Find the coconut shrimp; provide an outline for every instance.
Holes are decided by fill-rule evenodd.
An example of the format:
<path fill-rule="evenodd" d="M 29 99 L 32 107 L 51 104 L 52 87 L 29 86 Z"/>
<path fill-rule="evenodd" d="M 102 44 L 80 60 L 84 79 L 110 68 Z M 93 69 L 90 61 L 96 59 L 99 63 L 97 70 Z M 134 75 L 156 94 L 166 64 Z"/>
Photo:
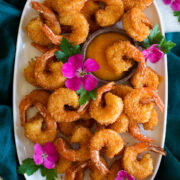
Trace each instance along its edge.
<path fill-rule="evenodd" d="M 123 100 L 125 96 L 130 93 L 133 89 L 133 88 L 127 85 L 121 84 L 117 84 L 119 85 L 115 85 L 114 87 L 110 92 L 116 95 L 117 96 L 121 97 Z"/>
<path fill-rule="evenodd" d="M 88 0 L 85 4 L 82 10 L 81 11 L 82 14 L 84 15 L 88 22 L 90 26 L 90 31 L 93 32 L 94 32 L 100 28 L 100 27 L 97 23 L 94 16 L 97 11 L 98 10 L 100 9 L 99 5 L 95 2 L 92 0 Z"/>
<path fill-rule="evenodd" d="M 59 128 L 60 132 L 67 136 L 71 136 L 75 127 L 79 125 L 81 125 L 88 128 L 91 128 L 94 122 L 94 120 L 90 118 L 88 113 L 86 113 L 80 117 L 80 119 L 74 122 L 63 122 L 59 123 Z"/>
<path fill-rule="evenodd" d="M 38 115 L 32 118 L 30 121 L 26 122 L 25 126 L 25 136 L 29 139 L 34 143 L 38 143 L 42 145 L 43 145 L 47 142 L 53 142 L 56 137 L 58 131 L 57 130 L 57 125 L 53 118 L 50 115 L 47 111 L 44 105 L 40 103 L 35 103 L 35 107 L 36 107 L 41 116 Z M 43 129 L 43 121 L 46 125 L 45 129 Z"/>
<path fill-rule="evenodd" d="M 115 180 L 116 176 L 117 178 L 118 172 L 119 171 L 122 169 L 123 169 L 122 166 L 121 158 L 120 160 L 116 160 L 111 166 L 110 171 L 107 177 L 107 180 Z"/>
<path fill-rule="evenodd" d="M 60 24 L 67 26 L 71 26 L 72 33 L 65 35 L 55 35 L 55 34 L 46 24 L 43 26 L 43 30 L 46 35 L 51 41 L 53 44 L 58 45 L 60 44 L 63 37 L 65 37 L 67 40 L 76 45 L 85 42 L 86 39 L 88 35 L 89 31 L 89 25 L 86 19 L 83 14 L 76 12 L 72 11 L 74 12 L 70 12 L 61 14 L 59 18 Z"/>
<path fill-rule="evenodd" d="M 60 156 L 59 157 L 59 158 L 57 162 L 56 163 L 55 170 L 56 168 L 57 174 L 59 174 L 65 173 L 66 170 L 72 166 L 72 161 L 70 161 Z"/>
<path fill-rule="evenodd" d="M 52 0 L 52 4 L 51 4 L 53 9 L 60 14 L 65 12 L 68 13 L 72 11 L 74 11 L 79 12 L 83 7 L 86 1 L 87 0 Z"/>
<path fill-rule="evenodd" d="M 109 92 L 105 94 L 105 104 L 103 107 L 102 102 L 102 97 L 105 92 L 109 91 L 113 88 L 114 82 L 112 82 L 105 85 L 104 85 L 97 90 L 97 95 L 96 100 L 92 101 L 91 100 L 89 111 L 92 118 L 96 120 L 99 124 L 106 125 L 108 125 L 114 123 L 117 119 L 123 110 L 123 102 L 121 98 L 117 96 L 116 96 Z"/>
<path fill-rule="evenodd" d="M 152 4 L 154 0 L 122 0 L 123 2 L 125 11 L 129 10 L 130 9 L 135 7 L 136 8 L 140 8 L 138 9 L 144 10 Z"/>
<path fill-rule="evenodd" d="M 123 24 L 124 28 L 129 35 L 135 40 L 138 41 L 142 41 L 147 38 L 150 33 L 150 29 L 154 28 L 153 27 L 153 25 L 150 21 L 140 9 L 136 8 L 132 8 L 123 15 Z"/>
<path fill-rule="evenodd" d="M 40 45 L 47 46 L 51 45 L 52 44 L 51 42 L 46 36 L 42 29 L 44 23 L 48 24 L 49 28 L 51 29 L 53 33 L 58 34 L 61 32 L 60 25 L 56 17 L 56 16 L 52 10 L 41 4 L 37 2 L 32 2 L 32 7 L 36 10 L 42 14 L 43 18 L 35 18 L 33 19 L 27 24 L 26 29 L 28 34 L 32 41 Z"/>
<path fill-rule="evenodd" d="M 37 89 L 33 91 L 29 94 L 24 97 L 21 101 L 19 105 L 21 125 L 24 126 L 26 124 L 27 120 L 26 115 L 26 111 L 31 107 L 35 105 L 33 104 L 40 102 L 38 103 L 42 103 L 45 107 L 47 105 L 48 99 L 50 95 L 50 93 L 44 90 L 37 90 Z"/>
<path fill-rule="evenodd" d="M 121 41 L 117 41 L 106 49 L 106 60 L 108 64 L 112 69 L 116 73 L 118 74 L 128 70 L 134 65 L 134 61 L 138 62 L 139 64 L 140 73 L 141 72 L 143 72 L 146 66 L 145 60 L 144 56 L 140 50 L 133 45 L 128 41 L 124 41 L 120 40 Z"/>
<path fill-rule="evenodd" d="M 31 5 L 33 9 L 34 9 L 42 15 L 45 21 L 45 25 L 46 23 L 53 31 L 54 32 L 56 33 L 54 34 L 59 34 L 61 33 L 61 29 L 60 24 L 56 16 L 52 10 L 44 5 L 39 3 L 40 2 L 36 2 L 34 1 L 30 3 L 32 4 Z"/>
<path fill-rule="evenodd" d="M 144 143 L 138 143 L 134 145 L 129 147 L 126 147 L 122 160 L 124 169 L 126 171 L 133 176 L 138 179 L 144 179 L 153 174 L 153 160 L 150 153 L 146 153 L 139 161 L 138 159 L 138 155 L 145 152 L 149 150 L 159 153 L 163 155 L 166 155 L 166 152 L 161 148 L 155 145 Z"/>
<path fill-rule="evenodd" d="M 91 172 L 90 171 L 90 176 L 92 180 L 104 180 L 106 176 L 106 174 L 102 174 L 100 170 L 96 168 L 96 165 L 95 167 L 93 163 L 88 163 L 90 164 L 89 167 L 89 168 Z M 108 165 L 105 159 L 101 156 L 100 155 L 100 160 L 102 164 L 104 164 L 105 167 L 108 167 Z"/>
<path fill-rule="evenodd" d="M 91 160 L 97 168 L 98 169 L 103 173 L 101 174 L 107 174 L 109 171 L 105 165 L 100 161 L 99 152 L 103 147 L 106 147 L 105 155 L 109 158 L 113 158 L 116 155 L 123 150 L 124 146 L 124 139 L 116 132 L 112 130 L 108 129 L 102 129 L 104 130 L 97 131 L 92 138 L 90 142 L 90 152 Z"/>
<path fill-rule="evenodd" d="M 136 71 L 136 72 L 132 77 L 130 81 L 131 85 L 135 88 L 149 87 L 155 89 L 157 89 L 159 85 L 159 77 L 156 72 L 154 72 L 151 68 L 147 67 L 149 68 L 146 68 L 144 73 L 143 75 L 138 71 Z"/>
<path fill-rule="evenodd" d="M 38 86 L 34 75 L 35 63 L 37 62 L 33 59 L 32 58 L 29 62 L 28 66 L 24 69 L 24 76 L 27 81 L 31 84 L 35 86 Z"/>
<path fill-rule="evenodd" d="M 160 110 L 161 111 L 165 110 L 164 109 L 164 105 L 157 92 L 151 88 L 145 87 L 146 88 L 136 89 L 135 89 L 124 98 L 124 111 L 128 116 L 130 119 L 135 121 L 139 123 L 144 123 L 148 122 L 151 116 L 151 112 L 154 107 L 154 103 L 155 102 L 155 103 Z M 154 102 L 151 102 L 147 104 L 142 104 L 140 101 L 145 98 L 152 98 L 153 100 Z"/>
<path fill-rule="evenodd" d="M 58 50 L 56 48 L 54 49 L 52 49 L 43 54 L 41 57 L 37 58 L 36 62 L 35 67 L 34 73 L 37 84 L 45 89 L 52 90 L 56 89 L 60 87 L 64 86 L 66 78 L 63 76 L 61 71 L 63 64 L 62 62 L 51 62 L 49 65 L 48 72 L 47 69 L 47 63 L 49 59 L 54 57 L 54 53 Z"/>
<path fill-rule="evenodd" d="M 122 113 L 121 114 L 119 117 L 116 121 L 117 122 L 115 122 L 109 126 L 109 128 L 117 132 L 118 133 L 124 133 L 128 131 L 129 121 L 129 120 L 126 114 Z"/>
<path fill-rule="evenodd" d="M 68 180 L 83 180 L 83 173 L 85 168 L 87 168 L 89 162 L 79 162 L 73 165 L 73 166 L 68 169 L 67 170 L 65 174 L 65 179 Z"/>
<path fill-rule="evenodd" d="M 154 142 L 152 141 L 154 140 L 149 137 L 142 134 L 141 135 L 140 129 L 137 122 L 131 120 L 129 123 L 129 133 L 135 138 L 143 142 Z"/>
<path fill-rule="evenodd" d="M 98 10 L 95 15 L 97 23 L 102 27 L 110 26 L 113 25 L 119 21 L 124 12 L 124 6 L 122 0 L 95 0 L 93 1 L 101 2 L 105 3 L 105 8 L 103 9 Z"/>
<path fill-rule="evenodd" d="M 60 137 L 57 141 L 57 149 L 60 155 L 66 159 L 72 161 L 85 161 L 89 159 L 90 159 L 90 157 L 89 148 L 87 144 L 88 144 L 92 136 L 92 134 L 90 130 L 89 129 L 82 126 L 78 126 L 80 127 L 76 127 L 73 133 L 71 139 L 70 137 L 70 142 L 73 143 L 78 143 L 80 144 L 80 148 L 77 150 L 71 149 L 67 147 L 67 142 L 61 138 Z"/>
<path fill-rule="evenodd" d="M 78 110 L 68 110 L 68 107 L 72 107 L 70 108 L 77 109 L 79 106 L 79 98 L 75 91 L 73 91 L 67 88 L 59 88 L 59 89 L 53 92 L 50 97 L 48 103 L 48 110 L 53 118 L 58 122 L 72 122 L 77 120 L 80 118 L 81 114 L 76 111 Z"/>

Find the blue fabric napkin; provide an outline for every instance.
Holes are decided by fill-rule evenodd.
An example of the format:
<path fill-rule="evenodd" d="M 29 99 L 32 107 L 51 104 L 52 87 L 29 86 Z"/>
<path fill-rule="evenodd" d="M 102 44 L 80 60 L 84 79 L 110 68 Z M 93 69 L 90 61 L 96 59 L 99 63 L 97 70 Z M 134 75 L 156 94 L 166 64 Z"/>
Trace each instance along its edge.
<path fill-rule="evenodd" d="M 25 1 L 21 0 L 0 0 L 0 176 L 5 180 L 23 180 L 25 177 L 17 175 L 17 169 L 18 163 L 16 154 L 16 150 L 14 142 L 13 128 L 12 105 L 12 89 L 13 67 L 15 53 L 17 33 L 20 17 Z M 167 152 L 167 157 L 163 157 L 160 168 L 157 175 L 155 179 L 160 180 L 170 180 L 168 179 L 176 180 L 180 180 L 180 115 L 179 117 L 180 109 L 180 72 L 180 33 L 169 33 L 165 35 L 167 39 L 177 43 L 177 45 L 168 56 L 169 85 L 169 96 L 167 128 L 166 141 L 165 148 Z"/>

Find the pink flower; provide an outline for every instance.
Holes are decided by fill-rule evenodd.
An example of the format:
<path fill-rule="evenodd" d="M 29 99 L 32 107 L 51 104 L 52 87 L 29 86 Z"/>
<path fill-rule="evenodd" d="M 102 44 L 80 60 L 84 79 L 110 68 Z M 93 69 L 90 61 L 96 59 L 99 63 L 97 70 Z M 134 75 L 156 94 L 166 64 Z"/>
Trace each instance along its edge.
<path fill-rule="evenodd" d="M 48 142 L 44 145 L 44 149 L 39 143 L 35 144 L 34 149 L 35 152 L 33 158 L 35 163 L 38 165 L 44 164 L 45 168 L 50 169 L 54 168 L 55 167 L 55 163 L 58 159 L 58 154 L 54 145 L 55 144 L 53 144 L 49 142 Z"/>
<path fill-rule="evenodd" d="M 171 8 L 175 11 L 180 11 L 180 0 L 163 0 L 163 2 L 167 5 L 171 4 Z"/>
<path fill-rule="evenodd" d="M 163 57 L 164 53 L 160 50 L 157 48 L 156 49 L 157 44 L 154 44 L 147 49 L 148 50 L 143 50 L 142 52 L 144 56 L 146 61 L 147 61 L 148 57 L 151 63 L 156 63 L 157 62 Z"/>
<path fill-rule="evenodd" d="M 68 59 L 68 62 L 63 65 L 62 70 L 63 75 L 68 78 L 65 83 L 66 87 L 72 90 L 76 91 L 80 89 L 82 84 L 84 88 L 86 91 L 90 91 L 94 89 L 97 85 L 98 82 L 96 78 L 90 74 L 88 73 L 92 72 L 97 71 L 100 67 L 95 60 L 91 59 L 87 59 L 83 65 L 83 56 L 80 54 L 76 54 Z"/>
<path fill-rule="evenodd" d="M 135 178 L 127 173 L 126 171 L 122 170 L 118 172 L 118 176 L 114 179 L 117 180 L 135 180 Z"/>

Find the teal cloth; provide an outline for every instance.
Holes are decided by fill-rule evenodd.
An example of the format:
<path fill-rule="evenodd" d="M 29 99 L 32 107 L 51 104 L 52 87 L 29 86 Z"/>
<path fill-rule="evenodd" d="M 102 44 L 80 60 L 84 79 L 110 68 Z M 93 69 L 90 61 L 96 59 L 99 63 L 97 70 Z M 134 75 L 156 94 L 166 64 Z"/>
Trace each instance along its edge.
<path fill-rule="evenodd" d="M 17 33 L 20 17 L 25 1 L 23 0 L 5 0 L 7 1 L 0 0 L 0 176 L 5 180 L 21 180 L 25 178 L 17 174 L 17 169 L 18 163 L 17 159 L 15 146 L 14 141 L 13 128 L 12 105 L 12 89 L 13 67 L 15 52 L 15 48 Z M 165 148 L 167 152 L 167 157 L 163 157 L 160 168 L 156 177 L 156 180 L 180 180 L 180 116 L 179 117 L 180 109 L 180 72 L 180 33 L 167 33 L 166 35 L 167 39 L 177 43 L 177 45 L 168 56 L 169 85 L 169 96 L 168 113 L 167 128 L 166 141 Z"/>

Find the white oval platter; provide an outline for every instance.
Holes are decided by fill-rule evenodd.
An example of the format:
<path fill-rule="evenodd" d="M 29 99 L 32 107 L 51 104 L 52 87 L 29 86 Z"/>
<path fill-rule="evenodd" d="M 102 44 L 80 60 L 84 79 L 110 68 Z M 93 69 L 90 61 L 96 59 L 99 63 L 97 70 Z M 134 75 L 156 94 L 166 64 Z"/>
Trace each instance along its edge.
<path fill-rule="evenodd" d="M 23 11 L 20 23 L 17 41 L 15 62 L 14 71 L 13 94 L 13 109 L 14 125 L 14 129 L 15 139 L 18 157 L 20 163 L 26 158 L 33 156 L 33 145 L 24 135 L 24 131 L 23 126 L 22 128 L 20 124 L 19 113 L 19 104 L 21 100 L 25 95 L 29 93 L 35 88 L 26 81 L 23 75 L 24 68 L 28 65 L 28 61 L 36 56 L 39 56 L 41 53 L 37 51 L 34 47 L 31 46 L 31 41 L 28 36 L 25 30 L 25 27 L 29 21 L 31 19 L 38 16 L 37 12 L 31 8 L 30 4 L 31 0 L 27 0 L 26 4 Z M 143 133 L 155 139 L 155 143 L 163 148 L 164 145 L 166 129 L 167 107 L 167 92 L 168 88 L 167 69 L 167 58 L 165 55 L 158 63 L 154 64 L 148 64 L 152 69 L 156 71 L 159 75 L 163 77 L 163 82 L 160 83 L 159 89 L 159 93 L 165 105 L 165 110 L 163 114 L 158 111 L 159 122 L 158 125 L 153 132 L 149 131 L 143 131 Z M 150 20 L 151 20 L 153 24 L 159 24 L 162 34 L 164 34 L 162 23 L 156 3 L 145 10 L 145 13 Z M 153 153 L 152 154 L 154 162 L 154 174 L 146 180 L 153 180 L 158 170 L 161 160 L 161 156 L 157 154 Z M 41 180 L 45 179 L 40 176 L 40 172 L 36 172 L 35 174 L 29 177 L 26 174 L 25 176 L 27 180 Z M 129 143 L 127 144 L 132 144 L 137 141 L 131 139 L 129 134 L 124 135 L 126 139 Z M 42 2 L 42 0 L 37 1 Z"/>

